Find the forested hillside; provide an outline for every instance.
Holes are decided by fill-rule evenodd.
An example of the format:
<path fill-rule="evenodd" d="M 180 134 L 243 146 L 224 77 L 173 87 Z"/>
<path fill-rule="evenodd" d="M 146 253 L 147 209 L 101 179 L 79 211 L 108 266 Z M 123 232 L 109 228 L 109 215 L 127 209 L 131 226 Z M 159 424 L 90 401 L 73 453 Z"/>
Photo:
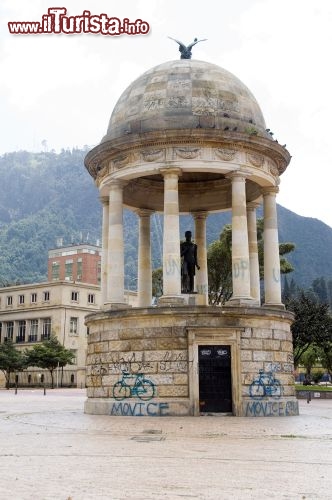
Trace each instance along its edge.
<path fill-rule="evenodd" d="M 0 286 L 13 283 L 27 283 L 45 281 L 47 277 L 47 251 L 61 241 L 64 245 L 85 242 L 96 244 L 101 238 L 101 205 L 98 198 L 98 191 L 83 164 L 87 150 L 64 150 L 58 154 L 52 152 L 30 153 L 22 151 L 3 155 L 0 160 Z M 283 242 L 290 241 L 296 244 L 296 250 L 287 257 L 294 266 L 295 270 L 292 276 L 300 286 L 309 286 L 316 277 L 332 278 L 332 228 L 318 220 L 299 216 L 279 205 L 278 209 L 279 227 L 279 239 Z M 125 210 L 126 288 L 136 288 L 137 246 L 137 218 L 135 214 Z M 162 215 L 153 215 L 152 220 L 152 246 L 154 267 L 160 266 L 162 246 Z M 230 213 L 209 215 L 207 227 L 207 239 L 209 243 L 218 238 L 224 224 L 231 222 Z M 181 217 L 181 235 L 188 229 L 194 229 L 191 217 Z"/>

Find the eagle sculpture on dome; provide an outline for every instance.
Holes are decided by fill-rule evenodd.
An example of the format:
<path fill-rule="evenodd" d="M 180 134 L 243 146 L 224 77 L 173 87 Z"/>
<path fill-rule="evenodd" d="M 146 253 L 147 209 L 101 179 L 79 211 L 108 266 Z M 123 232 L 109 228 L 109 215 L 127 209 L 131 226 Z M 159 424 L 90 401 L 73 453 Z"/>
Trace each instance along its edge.
<path fill-rule="evenodd" d="M 187 46 L 183 43 L 171 37 L 167 37 L 172 40 L 173 40 L 179 44 L 179 50 L 181 54 L 180 59 L 191 59 L 192 54 L 191 50 L 193 46 L 200 42 L 207 40 L 208 39 L 204 39 L 198 40 L 196 37 L 194 40 L 194 42 L 193 42 Z"/>

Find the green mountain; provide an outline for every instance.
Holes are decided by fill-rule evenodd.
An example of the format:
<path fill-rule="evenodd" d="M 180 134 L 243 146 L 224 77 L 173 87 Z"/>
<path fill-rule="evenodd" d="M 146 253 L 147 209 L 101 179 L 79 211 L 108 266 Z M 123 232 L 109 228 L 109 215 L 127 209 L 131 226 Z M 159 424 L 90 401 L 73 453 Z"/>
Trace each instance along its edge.
<path fill-rule="evenodd" d="M 97 189 L 92 179 L 84 167 L 83 161 L 88 149 L 64 150 L 60 153 L 50 152 L 31 153 L 23 151 L 6 154 L 0 157 L 0 286 L 13 283 L 29 283 L 47 280 L 47 252 L 61 243 L 66 245 L 84 242 L 95 244 L 101 241 L 101 226 L 102 212 Z M 279 235 L 280 242 L 290 241 L 296 244 L 296 250 L 287 256 L 296 270 L 291 275 L 300 286 L 309 286 L 316 277 L 332 278 L 332 228 L 318 220 L 300 216 L 278 205 Z M 129 211 L 124 211 L 126 278 L 126 287 L 134 289 L 136 285 L 137 257 L 137 239 L 138 233 L 137 216 Z M 153 266 L 157 267 L 161 265 L 163 215 L 154 214 L 151 221 Z M 229 213 L 210 214 L 207 225 L 207 239 L 209 244 L 218 238 L 224 224 L 232 221 Z M 188 216 L 183 216 L 180 221 L 181 235 L 188 229 L 194 230 L 193 220 Z"/>

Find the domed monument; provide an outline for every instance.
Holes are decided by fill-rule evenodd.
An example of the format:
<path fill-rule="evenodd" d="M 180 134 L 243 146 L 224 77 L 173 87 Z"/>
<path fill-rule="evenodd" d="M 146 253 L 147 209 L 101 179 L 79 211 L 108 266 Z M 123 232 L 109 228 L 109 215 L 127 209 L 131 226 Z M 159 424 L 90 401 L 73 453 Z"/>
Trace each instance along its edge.
<path fill-rule="evenodd" d="M 86 323 L 89 328 L 87 364 L 87 398 L 85 409 L 86 413 L 141 416 L 228 414 L 239 416 L 285 416 L 298 414 L 293 375 L 293 351 L 290 327 L 293 317 L 281 302 L 280 268 L 276 200 L 280 176 L 289 164 L 290 155 L 267 131 L 263 115 L 254 96 L 238 78 L 216 65 L 197 60 L 182 59 L 164 63 L 145 72 L 124 91 L 113 110 L 107 131 L 100 144 L 87 154 L 85 164 L 98 186 L 103 207 L 102 242 L 102 286 L 103 306 L 101 311 L 87 316 Z M 208 282 L 206 240 L 206 220 L 209 213 L 227 210 L 232 213 L 232 274 L 233 296 L 224 306 L 208 306 Z M 135 212 L 139 219 L 138 264 L 138 308 L 126 305 L 124 286 L 124 258 L 123 213 L 124 206 Z M 154 212 L 163 213 L 163 294 L 156 307 L 152 307 L 152 279 L 150 219 Z M 198 266 L 195 273 L 194 289 L 183 289 L 183 253 L 179 230 L 179 214 L 189 214 L 193 217 Z M 257 242 L 256 209 L 262 203 L 264 211 L 264 303 L 261 305 Z M 191 235 L 186 234 L 187 244 L 192 246 Z"/>

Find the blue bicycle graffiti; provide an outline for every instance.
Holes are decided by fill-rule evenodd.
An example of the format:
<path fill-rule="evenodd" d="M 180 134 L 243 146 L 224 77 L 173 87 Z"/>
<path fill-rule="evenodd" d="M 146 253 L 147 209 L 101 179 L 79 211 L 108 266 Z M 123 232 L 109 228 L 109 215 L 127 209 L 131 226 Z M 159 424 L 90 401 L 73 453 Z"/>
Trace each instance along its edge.
<path fill-rule="evenodd" d="M 267 396 L 278 398 L 282 396 L 282 386 L 279 380 L 275 378 L 273 371 L 265 372 L 262 368 L 257 376 L 251 384 L 249 388 L 249 394 L 251 398 L 256 399 L 260 399 Z"/>
<path fill-rule="evenodd" d="M 122 378 L 114 384 L 113 389 L 113 396 L 116 401 L 121 401 L 127 398 L 133 397 L 137 397 L 143 401 L 149 401 L 154 397 L 155 393 L 155 386 L 151 380 L 145 378 L 143 373 L 132 374 L 126 371 L 122 371 Z"/>

